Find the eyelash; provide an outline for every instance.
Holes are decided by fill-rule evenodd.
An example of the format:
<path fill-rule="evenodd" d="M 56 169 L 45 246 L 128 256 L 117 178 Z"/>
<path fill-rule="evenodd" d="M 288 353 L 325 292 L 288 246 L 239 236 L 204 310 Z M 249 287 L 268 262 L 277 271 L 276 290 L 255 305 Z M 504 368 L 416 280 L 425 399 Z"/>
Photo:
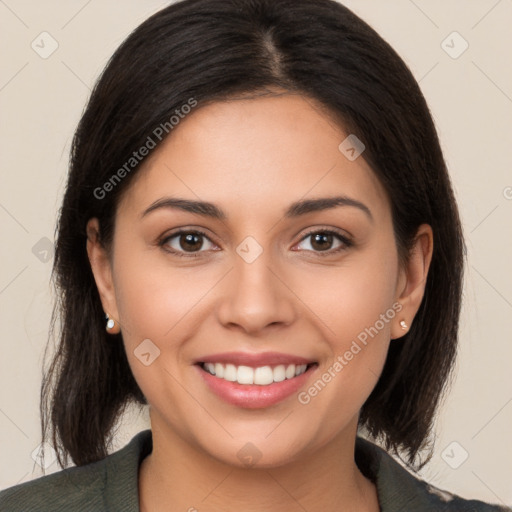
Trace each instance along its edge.
<path fill-rule="evenodd" d="M 306 232 L 299 242 L 300 243 L 309 237 L 315 234 L 321 234 L 334 235 L 343 245 L 334 250 L 320 251 L 306 251 L 309 252 L 313 252 L 322 257 L 330 256 L 352 247 L 354 245 L 352 241 L 338 231 L 331 229 L 316 229 Z M 165 237 L 158 242 L 158 245 L 168 252 L 179 257 L 195 258 L 200 256 L 201 251 L 186 253 L 172 249 L 165 248 L 164 246 L 172 239 L 183 234 L 193 234 L 202 236 L 212 242 L 206 233 L 198 229 L 192 230 L 180 230 L 170 235 Z"/>

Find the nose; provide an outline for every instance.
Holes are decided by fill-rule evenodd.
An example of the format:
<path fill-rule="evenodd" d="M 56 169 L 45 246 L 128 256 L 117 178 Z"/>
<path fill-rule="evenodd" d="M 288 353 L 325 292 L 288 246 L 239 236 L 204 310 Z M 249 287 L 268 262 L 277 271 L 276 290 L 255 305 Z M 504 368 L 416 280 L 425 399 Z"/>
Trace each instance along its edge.
<path fill-rule="evenodd" d="M 292 291 L 286 286 L 286 280 L 268 255 L 269 251 L 265 251 L 253 262 L 249 263 L 237 255 L 234 262 L 234 267 L 227 277 L 222 299 L 218 309 L 218 318 L 223 326 L 230 329 L 237 329 L 249 334 L 256 334 L 270 327 L 285 326 L 289 325 L 294 321 L 296 314 L 293 298 L 295 297 Z"/>

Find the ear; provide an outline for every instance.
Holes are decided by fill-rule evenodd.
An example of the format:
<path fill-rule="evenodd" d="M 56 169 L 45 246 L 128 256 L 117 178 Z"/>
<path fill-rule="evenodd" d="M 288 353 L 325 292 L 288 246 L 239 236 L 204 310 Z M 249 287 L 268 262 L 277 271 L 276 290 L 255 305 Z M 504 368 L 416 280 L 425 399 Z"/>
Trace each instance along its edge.
<path fill-rule="evenodd" d="M 424 295 L 427 278 L 433 251 L 433 232 L 431 226 L 427 224 L 423 224 L 418 228 L 413 247 L 412 246 L 407 264 L 400 271 L 397 287 L 396 299 L 402 306 L 402 308 L 395 318 L 391 330 L 391 339 L 396 339 L 401 337 L 409 331 L 415 316 L 421 304 Z M 405 322 L 406 328 L 402 327 L 401 322 Z"/>
<path fill-rule="evenodd" d="M 117 325 L 119 325 L 118 318 L 119 318 L 112 275 L 112 266 L 106 250 L 101 243 L 99 224 L 98 218 L 90 218 L 86 226 L 87 238 L 87 251 L 89 260 L 104 311 L 112 318 Z"/>

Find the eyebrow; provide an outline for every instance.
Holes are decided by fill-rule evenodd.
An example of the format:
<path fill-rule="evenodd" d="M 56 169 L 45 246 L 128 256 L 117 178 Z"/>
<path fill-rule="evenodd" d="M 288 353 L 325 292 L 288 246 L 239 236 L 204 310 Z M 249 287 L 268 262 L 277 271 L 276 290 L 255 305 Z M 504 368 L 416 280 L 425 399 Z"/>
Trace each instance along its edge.
<path fill-rule="evenodd" d="M 301 200 L 293 203 L 289 206 L 285 213 L 285 218 L 295 218 L 309 213 L 326 210 L 341 206 L 355 207 L 364 212 L 373 223 L 374 219 L 370 210 L 366 205 L 359 201 L 345 196 L 336 196 L 332 197 L 318 198 Z M 227 215 L 223 210 L 214 204 L 209 202 L 192 200 L 180 198 L 164 197 L 151 204 L 143 213 L 141 218 L 156 210 L 163 208 L 170 209 L 179 209 L 188 212 L 220 220 L 227 220 Z"/>

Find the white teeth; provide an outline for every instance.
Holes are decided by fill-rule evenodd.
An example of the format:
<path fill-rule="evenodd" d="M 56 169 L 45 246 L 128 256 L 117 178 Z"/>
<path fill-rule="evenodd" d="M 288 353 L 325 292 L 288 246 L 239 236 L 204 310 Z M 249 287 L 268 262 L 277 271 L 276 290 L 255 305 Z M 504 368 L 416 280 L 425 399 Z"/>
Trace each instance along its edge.
<path fill-rule="evenodd" d="M 294 377 L 295 375 L 295 365 L 291 364 L 293 365 L 288 365 L 285 372 L 285 377 L 286 379 L 290 379 Z"/>
<path fill-rule="evenodd" d="M 225 377 L 224 376 L 224 368 L 222 364 L 218 363 L 216 363 L 215 366 L 215 375 L 221 378 Z"/>
<path fill-rule="evenodd" d="M 265 366 L 254 368 L 242 365 L 238 367 L 232 364 L 212 363 L 204 363 L 203 368 L 211 374 L 228 381 L 244 384 L 270 385 L 275 382 L 281 382 L 287 379 L 293 378 L 305 372 L 307 368 L 307 364 L 299 365 L 278 365 L 273 368 L 269 366 Z"/>
<path fill-rule="evenodd" d="M 301 374 L 302 373 L 304 373 L 307 367 L 307 365 L 297 365 L 295 371 L 295 376 L 297 376 Z"/>
<path fill-rule="evenodd" d="M 274 382 L 280 382 L 285 380 L 285 367 L 284 365 L 280 365 L 276 367 L 273 369 Z"/>
<path fill-rule="evenodd" d="M 244 366 L 239 366 L 237 372 L 237 379 L 238 383 L 243 384 L 253 384 L 254 382 L 254 369 L 250 367 Z"/>
<path fill-rule="evenodd" d="M 270 384 L 274 382 L 274 376 L 272 368 L 269 366 L 265 366 L 263 367 L 259 367 L 255 369 L 254 376 L 254 383 L 260 385 L 266 385 Z"/>
<path fill-rule="evenodd" d="M 226 380 L 231 381 L 233 382 L 237 380 L 237 370 L 235 366 L 231 364 L 227 364 L 224 369 L 224 374 L 223 378 Z"/>

